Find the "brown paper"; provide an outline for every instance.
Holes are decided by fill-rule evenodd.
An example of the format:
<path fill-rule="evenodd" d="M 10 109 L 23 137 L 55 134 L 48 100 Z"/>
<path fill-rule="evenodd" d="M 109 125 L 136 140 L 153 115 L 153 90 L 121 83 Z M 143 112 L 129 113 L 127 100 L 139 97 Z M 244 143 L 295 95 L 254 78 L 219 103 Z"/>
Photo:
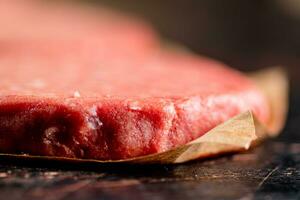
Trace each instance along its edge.
<path fill-rule="evenodd" d="M 283 127 L 285 122 L 288 105 L 288 82 L 286 74 L 279 68 L 272 68 L 249 75 L 256 82 L 258 86 L 265 94 L 268 98 L 271 109 L 271 120 L 266 124 L 260 123 L 250 110 L 237 116 L 216 127 L 197 139 L 187 144 L 165 152 L 134 158 L 122 160 L 110 160 L 104 161 L 88 159 L 78 159 L 58 157 L 37 156 L 6 154 L 0 154 L 2 156 L 13 158 L 34 159 L 39 159 L 56 160 L 72 162 L 94 163 L 117 163 L 162 164 L 166 164 L 181 163 L 196 159 L 205 158 L 223 154 L 244 151 L 265 139 L 271 137 L 278 135 Z"/>

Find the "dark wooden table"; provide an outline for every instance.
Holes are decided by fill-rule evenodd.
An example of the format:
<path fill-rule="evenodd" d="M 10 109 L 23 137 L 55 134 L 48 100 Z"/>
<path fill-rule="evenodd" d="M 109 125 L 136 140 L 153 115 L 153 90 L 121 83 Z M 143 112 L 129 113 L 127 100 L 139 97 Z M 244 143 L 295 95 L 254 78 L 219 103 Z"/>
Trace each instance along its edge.
<path fill-rule="evenodd" d="M 86 166 L 82 166 L 78 167 L 72 166 L 67 167 L 60 163 L 53 164 L 47 163 L 37 165 L 33 163 L 13 163 L 10 161 L 2 162 L 0 166 L 0 199 L 65 199 L 158 199 L 200 199 L 198 198 L 210 199 L 300 199 L 300 144 L 295 143 L 289 144 L 278 142 L 269 142 L 269 143 L 245 154 L 224 157 L 214 160 L 202 161 L 176 166 L 100 166 L 96 167 Z"/>
<path fill-rule="evenodd" d="M 245 200 L 252 199 L 300 199 L 300 153 L 299 132 L 300 114 L 299 109 L 291 109 L 290 116 L 285 130 L 279 138 L 267 142 L 255 149 L 243 154 L 230 155 L 205 161 L 197 161 L 185 164 L 174 166 L 130 166 L 100 165 L 96 166 L 67 164 L 59 162 L 36 162 L 11 160 L 2 158 L 0 162 L 0 199 L 43 199 L 47 200 L 54 199 L 138 199 L 185 199 L 241 199 Z M 297 108 L 298 98 L 292 104 L 292 108 Z"/>

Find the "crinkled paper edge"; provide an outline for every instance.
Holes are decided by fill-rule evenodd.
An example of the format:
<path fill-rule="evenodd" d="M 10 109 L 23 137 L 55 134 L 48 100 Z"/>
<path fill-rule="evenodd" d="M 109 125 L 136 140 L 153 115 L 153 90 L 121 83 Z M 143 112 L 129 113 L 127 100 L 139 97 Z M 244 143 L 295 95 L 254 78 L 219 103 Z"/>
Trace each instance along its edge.
<path fill-rule="evenodd" d="M 246 150 L 267 138 L 273 137 L 279 134 L 285 123 L 286 116 L 288 105 L 288 79 L 286 73 L 279 67 L 263 70 L 249 75 L 268 98 L 271 109 L 271 120 L 266 124 L 260 123 L 251 111 L 239 114 L 213 129 L 197 139 L 187 144 L 165 152 L 156 154 L 122 160 L 109 160 L 105 161 L 88 159 L 78 159 L 59 157 L 36 156 L 11 154 L 0 154 L 1 157 L 6 157 L 19 159 L 34 160 L 55 160 L 76 163 L 90 163 L 94 164 L 115 163 L 142 164 L 168 164 L 183 163 L 188 161 L 220 155 L 227 153 L 241 152 Z"/>

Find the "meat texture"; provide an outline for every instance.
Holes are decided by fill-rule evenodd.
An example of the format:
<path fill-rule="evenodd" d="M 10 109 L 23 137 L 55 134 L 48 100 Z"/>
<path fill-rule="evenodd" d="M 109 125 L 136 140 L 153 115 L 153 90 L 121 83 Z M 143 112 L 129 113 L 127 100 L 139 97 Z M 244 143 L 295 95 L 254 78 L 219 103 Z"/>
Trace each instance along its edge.
<path fill-rule="evenodd" d="M 42 17 L 50 22 L 45 25 L 43 20 L 33 20 L 31 15 L 19 25 L 31 27 L 32 38 L 26 36 L 26 31 L 19 33 L 13 25 L 6 30 L 0 30 L 0 153 L 24 153 L 35 155 L 57 156 L 75 158 L 107 160 L 124 159 L 166 151 L 199 137 L 219 124 L 244 111 L 252 110 L 263 123 L 269 121 L 269 106 L 264 96 L 246 76 L 218 62 L 187 53 L 173 51 L 159 48 L 155 34 L 147 26 L 110 14 L 104 17 L 71 9 L 66 6 L 58 9 L 60 14 L 53 17 L 51 8 L 44 9 Z M 10 6 L 11 11 L 0 15 L 15 15 L 22 19 L 28 12 L 14 13 L 16 5 Z M 76 20 L 76 27 L 73 34 L 65 27 L 74 16 Z M 7 22 L 0 16 L 0 26 Z M 54 36 L 51 28 L 57 31 Z M 35 8 L 31 13 L 41 10 Z"/>

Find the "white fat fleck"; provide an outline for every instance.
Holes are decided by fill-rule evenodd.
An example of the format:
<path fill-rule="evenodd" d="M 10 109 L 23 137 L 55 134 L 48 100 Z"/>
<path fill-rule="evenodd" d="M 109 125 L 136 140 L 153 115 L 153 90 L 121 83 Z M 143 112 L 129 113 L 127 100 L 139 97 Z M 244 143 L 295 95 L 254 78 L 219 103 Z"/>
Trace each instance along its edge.
<path fill-rule="evenodd" d="M 132 110 L 141 110 L 142 109 L 139 103 L 140 102 L 134 101 L 133 102 L 129 102 L 129 108 Z"/>
<path fill-rule="evenodd" d="M 174 103 L 171 102 L 169 103 L 163 107 L 163 111 L 166 113 L 167 117 L 166 116 L 163 130 L 162 134 L 163 134 L 160 140 L 161 147 L 159 148 L 163 151 L 168 149 L 169 143 L 168 136 L 173 125 L 173 121 L 177 115 L 177 114 Z"/>
<path fill-rule="evenodd" d="M 100 128 L 103 124 L 99 119 L 97 115 L 97 106 L 92 106 L 89 111 L 89 112 L 91 115 L 91 116 L 88 120 L 87 124 L 89 128 L 94 130 L 99 129 L 99 126 Z"/>
<path fill-rule="evenodd" d="M 56 127 L 50 127 L 46 129 L 45 129 L 44 133 L 47 139 L 53 139 L 55 133 L 59 131 L 60 130 Z"/>
<path fill-rule="evenodd" d="M 95 130 L 103 125 L 103 124 L 99 119 L 95 119 L 95 121 L 93 122 L 89 121 L 87 124 L 88 128 L 93 129 L 91 130 Z"/>
<path fill-rule="evenodd" d="M 201 115 L 201 112 L 204 111 L 204 107 L 203 109 L 202 104 L 201 98 L 197 97 L 191 97 L 191 98 L 180 104 L 179 105 L 179 106 L 184 112 L 187 118 L 191 121 L 198 120 L 200 115 Z"/>
<path fill-rule="evenodd" d="M 215 98 L 210 98 L 212 97 L 208 98 L 206 102 L 206 106 L 210 108 L 213 107 L 214 103 L 215 105 Z"/>
<path fill-rule="evenodd" d="M 99 119 L 98 121 L 100 122 L 99 126 L 97 126 L 95 122 L 90 122 L 90 120 L 87 124 L 88 127 L 93 130 L 96 130 L 97 128 L 98 127 L 102 125 L 102 121 L 101 123 Z"/>
<path fill-rule="evenodd" d="M 80 95 L 79 91 L 75 91 L 73 95 L 75 98 L 78 98 L 82 96 Z"/>
<path fill-rule="evenodd" d="M 43 80 L 39 79 L 35 79 L 33 80 L 28 84 L 31 86 L 35 88 L 40 89 L 44 88 L 46 85 L 46 84 Z"/>
<path fill-rule="evenodd" d="M 176 112 L 175 108 L 174 103 L 171 103 L 163 107 L 163 109 L 164 111 L 172 116 L 176 114 Z"/>
<path fill-rule="evenodd" d="M 201 110 L 201 99 L 198 97 L 193 97 L 189 99 L 183 103 L 178 106 L 185 110 L 191 112 L 200 112 Z"/>
<path fill-rule="evenodd" d="M 95 105 L 91 107 L 89 111 L 89 113 L 93 116 L 97 116 L 97 105 L 96 107 Z"/>
<path fill-rule="evenodd" d="M 99 119 L 98 117 L 96 120 L 98 126 L 101 127 L 103 124 Z"/>

